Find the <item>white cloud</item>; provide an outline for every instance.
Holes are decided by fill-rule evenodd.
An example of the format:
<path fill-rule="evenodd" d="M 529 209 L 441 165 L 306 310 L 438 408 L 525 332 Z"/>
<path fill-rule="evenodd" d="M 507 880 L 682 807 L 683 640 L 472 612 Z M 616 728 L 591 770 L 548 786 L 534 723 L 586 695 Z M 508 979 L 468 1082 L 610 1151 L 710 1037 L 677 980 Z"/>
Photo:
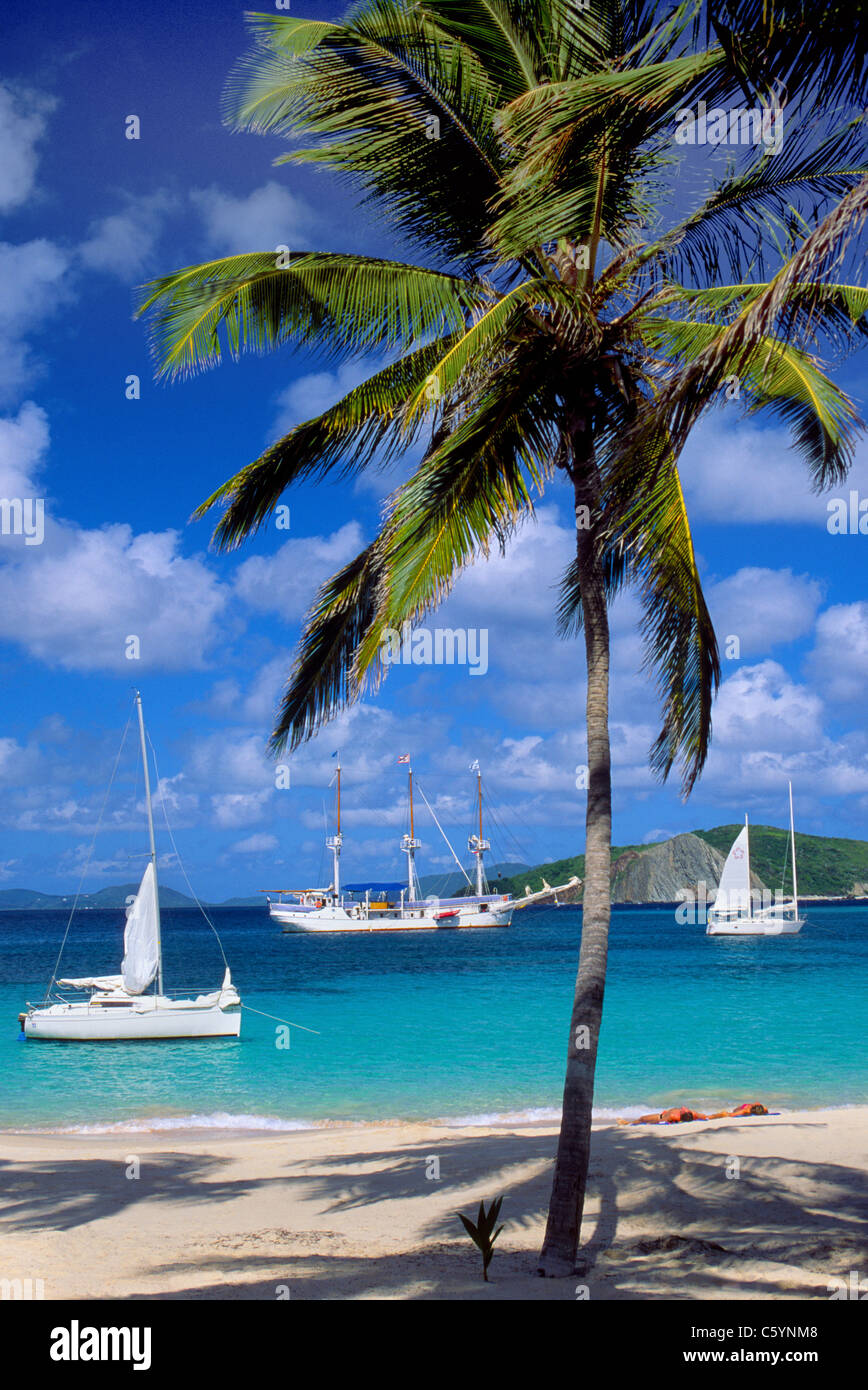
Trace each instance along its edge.
<path fill-rule="evenodd" d="M 155 247 L 163 228 L 166 216 L 175 205 L 175 200 L 165 191 L 159 190 L 152 194 L 136 197 L 125 194 L 125 205 L 121 211 L 96 220 L 90 225 L 88 238 L 78 247 L 79 258 L 87 268 L 114 275 L 127 282 L 142 273 Z"/>
<path fill-rule="evenodd" d="M 385 365 L 382 360 L 370 360 L 364 363 L 353 362 L 341 364 L 336 370 L 311 373 L 297 379 L 276 396 L 278 411 L 268 436 L 269 442 L 287 434 L 298 424 L 313 418 L 327 410 L 349 392 L 373 375 Z M 381 502 L 417 469 L 424 453 L 424 444 L 417 440 L 406 452 L 397 456 L 381 467 L 374 462 L 357 475 L 353 484 L 354 492 L 368 495 Z"/>
<path fill-rule="evenodd" d="M 274 250 L 277 246 L 286 245 L 293 251 L 309 249 L 311 235 L 316 225 L 316 216 L 306 202 L 275 181 L 270 181 L 245 197 L 236 197 L 215 186 L 191 191 L 190 198 L 202 217 L 208 249 L 227 255 Z"/>
<path fill-rule="evenodd" d="M 275 836 L 263 833 L 252 835 L 243 840 L 237 842 L 231 846 L 233 852 L 245 854 L 256 854 L 274 851 L 278 848 L 279 842 Z"/>
<path fill-rule="evenodd" d="M 864 601 L 834 605 L 823 612 L 817 622 L 815 645 L 807 660 L 807 669 L 822 689 L 827 699 L 843 702 L 855 701 L 863 705 L 868 689 L 868 602 Z"/>
<path fill-rule="evenodd" d="M 16 417 L 0 417 L 0 496 L 8 498 L 24 498 L 34 496 L 39 472 L 49 444 L 49 429 L 48 418 L 44 410 L 29 400 L 22 405 Z"/>
<path fill-rule="evenodd" d="M 307 374 L 298 378 L 276 396 L 278 411 L 272 429 L 272 436 L 278 438 L 284 436 L 295 426 L 322 413 L 377 370 L 376 365 L 364 367 L 356 363 L 346 363 L 340 365 L 335 372 L 320 372 Z"/>
<path fill-rule="evenodd" d="M 745 667 L 723 682 L 714 709 L 714 750 L 722 757 L 726 749 L 777 752 L 815 746 L 822 740 L 822 700 L 804 685 L 797 684 L 776 661 L 767 660 L 751 667 Z"/>
<path fill-rule="evenodd" d="M 211 802 L 215 824 L 221 828 L 240 828 L 261 820 L 265 813 L 265 802 L 271 794 L 271 789 L 254 793 L 221 793 L 212 797 Z"/>
<path fill-rule="evenodd" d="M 43 237 L 20 245 L 0 242 L 0 401 L 14 401 L 39 373 L 42 367 L 31 351 L 25 336 L 35 331 L 73 297 L 68 278 L 70 258 L 66 251 Z"/>
<path fill-rule="evenodd" d="M 811 630 L 822 596 L 822 585 L 807 575 L 794 575 L 790 569 L 778 570 L 745 566 L 729 577 L 711 585 L 707 591 L 708 603 L 722 650 L 728 636 L 738 636 L 741 657 L 766 654 L 772 647 L 797 640 Z"/>
<path fill-rule="evenodd" d="M 0 147 L 3 151 L 3 159 L 0 163 L 0 212 L 9 212 L 26 202 L 33 192 L 38 158 L 36 146 L 45 133 L 47 116 L 52 112 L 56 104 L 55 99 L 46 95 L 6 83 L 0 85 Z"/>
<path fill-rule="evenodd" d="M 52 666 L 81 671 L 108 670 L 133 672 L 137 669 L 189 670 L 204 666 L 229 594 L 201 557 L 185 558 L 180 553 L 177 532 L 134 534 L 130 526 L 118 524 L 90 531 L 63 525 L 48 527 L 44 545 L 20 549 L 0 570 L 0 636 L 24 647 L 30 655 Z M 141 662 L 127 658 L 127 638 L 138 637 Z"/>
<path fill-rule="evenodd" d="M 297 620 L 305 613 L 320 584 L 352 559 L 364 546 L 363 534 L 358 522 L 349 522 L 330 535 L 290 539 L 273 555 L 268 557 L 258 556 L 243 562 L 238 568 L 235 584 L 235 593 L 253 609 L 260 612 L 275 612 L 285 621 Z"/>
<path fill-rule="evenodd" d="M 825 530 L 828 517 L 827 504 L 829 493 L 819 496 L 812 492 L 809 470 L 791 445 L 789 431 L 776 427 L 763 429 L 749 422 L 728 425 L 722 412 L 716 410 L 692 435 L 683 453 L 680 468 L 690 515 L 725 525 L 737 522 L 774 526 L 783 523 L 812 523 Z M 856 487 L 868 496 L 868 450 L 861 446 L 846 488 L 832 490 L 845 496 L 849 487 Z"/>

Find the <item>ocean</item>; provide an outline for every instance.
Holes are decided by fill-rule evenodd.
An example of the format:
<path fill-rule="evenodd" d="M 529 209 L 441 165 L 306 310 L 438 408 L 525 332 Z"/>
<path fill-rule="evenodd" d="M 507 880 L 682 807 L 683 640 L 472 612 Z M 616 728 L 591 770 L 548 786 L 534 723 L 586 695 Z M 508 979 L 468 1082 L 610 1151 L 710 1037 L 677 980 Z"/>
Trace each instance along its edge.
<path fill-rule="evenodd" d="M 63 911 L 0 912 L 0 1128 L 94 1132 L 195 1128 L 287 1130 L 333 1123 L 438 1119 L 470 1124 L 557 1119 L 582 918 L 578 908 L 527 909 L 505 930 L 339 936 L 284 935 L 261 909 L 210 909 L 244 1003 L 261 1012 L 244 1011 L 241 1040 L 85 1044 L 20 1041 L 17 1018 L 26 1001 L 41 1002 L 66 923 Z M 597 1074 L 596 1107 L 599 1116 L 634 1115 L 680 1101 L 714 1109 L 756 1099 L 773 1109 L 848 1105 L 868 1101 L 863 1041 L 868 971 L 868 907 L 808 905 L 802 935 L 783 939 L 706 938 L 703 927 L 677 924 L 671 907 L 616 909 L 613 915 L 607 994 Z M 197 911 L 168 909 L 162 914 L 166 989 L 212 990 L 222 979 L 222 960 L 208 925 Z M 112 973 L 119 969 L 123 918 L 118 911 L 81 911 L 72 924 L 61 974 Z M 291 1028 L 288 1049 L 275 1018 L 304 1026 Z"/>

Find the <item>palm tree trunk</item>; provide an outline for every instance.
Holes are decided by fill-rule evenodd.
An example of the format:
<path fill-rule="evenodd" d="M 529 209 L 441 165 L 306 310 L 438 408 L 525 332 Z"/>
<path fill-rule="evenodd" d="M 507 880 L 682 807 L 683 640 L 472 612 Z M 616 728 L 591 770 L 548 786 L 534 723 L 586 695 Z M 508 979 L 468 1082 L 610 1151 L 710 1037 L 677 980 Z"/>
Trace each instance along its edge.
<path fill-rule="evenodd" d="M 575 1270 L 589 1164 L 595 1068 L 605 986 L 610 912 L 611 812 L 611 776 L 608 713 L 609 662 L 609 630 L 604 575 L 591 530 L 581 522 L 595 512 L 595 500 L 583 482 L 576 481 L 577 552 L 587 663 L 587 703 L 588 781 L 586 815 L 586 840 L 581 947 L 570 1026 L 562 1117 L 546 1232 L 538 1271 L 545 1276 L 569 1275 Z"/>

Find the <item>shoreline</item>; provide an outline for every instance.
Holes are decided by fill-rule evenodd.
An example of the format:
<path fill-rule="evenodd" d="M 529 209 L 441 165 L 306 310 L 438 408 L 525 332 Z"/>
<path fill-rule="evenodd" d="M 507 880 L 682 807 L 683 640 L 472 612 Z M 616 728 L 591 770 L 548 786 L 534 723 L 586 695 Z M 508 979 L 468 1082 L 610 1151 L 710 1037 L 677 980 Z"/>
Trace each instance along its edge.
<path fill-rule="evenodd" d="M 461 1131 L 465 1129 L 510 1130 L 559 1128 L 560 1112 L 556 1107 L 530 1106 L 524 1109 L 502 1112 L 482 1111 L 453 1116 L 422 1116 L 297 1118 L 266 1114 L 219 1112 L 174 1115 L 166 1113 L 84 1123 L 0 1125 L 0 1145 L 6 1137 L 39 1138 L 66 1137 L 83 1139 L 129 1135 L 201 1136 L 207 1135 L 231 1138 L 244 1135 L 256 1137 L 374 1129 L 395 1129 L 412 1126 Z M 786 1104 L 765 1096 L 761 1102 L 767 1106 L 770 1118 L 845 1112 L 868 1108 L 868 1097 L 834 1104 Z M 592 1129 L 616 1126 L 619 1119 L 638 1119 L 640 1115 L 681 1103 L 679 1098 L 594 1109 Z M 693 1101 L 699 1110 L 722 1106 L 719 1100 Z M 693 1102 L 692 1094 L 685 1097 L 685 1103 Z"/>
<path fill-rule="evenodd" d="M 173 1299 L 574 1299 L 576 1279 L 540 1280 L 533 1273 L 544 1227 L 557 1129 L 552 1123 L 462 1126 L 407 1122 L 348 1125 L 281 1132 L 187 1131 L 89 1134 L 0 1133 L 6 1199 L 0 1220 L 3 1277 L 43 1278 L 46 1298 Z M 863 1189 L 868 1105 L 664 1126 L 619 1127 L 609 1120 L 595 1123 L 583 1240 L 590 1297 L 606 1299 L 828 1299 L 830 1282 L 859 1269 L 867 1211 Z M 505 1226 L 486 1285 L 481 1281 L 477 1256 L 454 1215 L 503 1193 Z"/>

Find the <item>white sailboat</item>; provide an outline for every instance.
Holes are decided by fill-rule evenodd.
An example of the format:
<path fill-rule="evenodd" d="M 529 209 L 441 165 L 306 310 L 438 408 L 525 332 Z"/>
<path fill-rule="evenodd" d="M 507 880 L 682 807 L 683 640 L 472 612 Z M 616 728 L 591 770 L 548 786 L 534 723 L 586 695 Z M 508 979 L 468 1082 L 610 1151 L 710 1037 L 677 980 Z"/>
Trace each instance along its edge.
<path fill-rule="evenodd" d="M 792 863 L 793 891 L 792 900 L 756 905 L 751 887 L 749 817 L 732 846 L 724 866 L 714 903 L 709 910 L 706 931 L 708 936 L 777 936 L 799 934 L 805 920 L 799 916 L 792 787 L 789 783 L 790 836 Z"/>
<path fill-rule="evenodd" d="M 511 895 L 486 892 L 484 854 L 491 846 L 483 836 L 481 776 L 477 762 L 472 769 L 478 773 L 479 834 L 469 838 L 469 847 L 476 859 L 476 896 L 423 899 L 414 855 L 422 845 L 415 833 L 413 773 L 406 754 L 399 761 L 408 765 L 409 832 L 403 835 L 399 848 L 407 855 L 407 883 L 375 881 L 347 885 L 342 892 L 340 876 L 340 854 L 343 843 L 341 827 L 341 768 L 339 754 L 336 774 L 337 833 L 325 841 L 333 856 L 333 878 L 328 889 L 288 889 L 266 890 L 270 916 L 287 932 L 351 932 L 431 930 L 509 926 L 514 909 Z"/>
<path fill-rule="evenodd" d="M 53 1000 L 38 1007 L 30 1005 L 21 1018 L 25 1038 L 61 1041 L 111 1041 L 237 1037 L 240 1033 L 240 998 L 232 983 L 228 965 L 219 990 L 192 998 L 171 998 L 164 993 L 157 867 L 149 773 L 141 697 L 137 691 L 135 698 L 139 726 L 150 848 L 149 860 L 133 903 L 128 907 L 124 936 L 124 952 L 120 974 L 53 979 L 47 997 Z M 156 993 L 144 993 L 156 981 Z M 64 991 L 74 991 L 82 997 L 68 997 Z"/>

